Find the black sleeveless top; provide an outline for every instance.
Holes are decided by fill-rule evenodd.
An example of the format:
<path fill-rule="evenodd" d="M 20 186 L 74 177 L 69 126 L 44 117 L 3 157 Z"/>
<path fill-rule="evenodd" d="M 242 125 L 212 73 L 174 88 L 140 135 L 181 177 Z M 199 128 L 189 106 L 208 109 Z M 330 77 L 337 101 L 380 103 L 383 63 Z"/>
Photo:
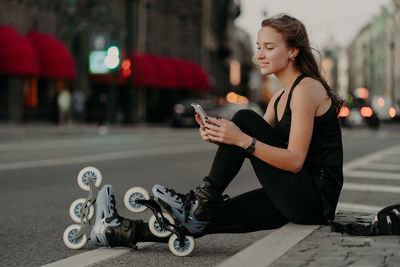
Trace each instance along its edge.
<path fill-rule="evenodd" d="M 315 181 L 317 186 L 321 189 L 333 210 L 325 211 L 329 217 L 334 216 L 334 213 L 343 183 L 343 157 L 342 138 L 340 126 L 337 114 L 334 107 L 333 101 L 331 101 L 331 106 L 324 114 L 314 118 L 314 124 L 311 141 L 306 159 L 303 167 L 304 171 L 308 171 Z M 288 144 L 291 122 L 291 114 L 290 103 L 293 91 L 299 83 L 306 75 L 302 74 L 294 82 L 289 92 L 283 115 L 280 121 L 278 120 L 277 107 L 279 101 L 284 92 L 281 93 L 274 103 L 275 117 L 275 129 Z"/>

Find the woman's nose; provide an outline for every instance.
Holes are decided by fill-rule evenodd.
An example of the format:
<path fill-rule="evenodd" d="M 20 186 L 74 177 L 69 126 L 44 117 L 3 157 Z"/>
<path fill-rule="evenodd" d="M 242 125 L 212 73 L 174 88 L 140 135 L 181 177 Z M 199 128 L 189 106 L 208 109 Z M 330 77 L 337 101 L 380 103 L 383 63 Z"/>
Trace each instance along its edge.
<path fill-rule="evenodd" d="M 257 50 L 256 57 L 257 60 L 263 59 L 264 57 L 263 53 L 261 53 L 261 50 Z"/>

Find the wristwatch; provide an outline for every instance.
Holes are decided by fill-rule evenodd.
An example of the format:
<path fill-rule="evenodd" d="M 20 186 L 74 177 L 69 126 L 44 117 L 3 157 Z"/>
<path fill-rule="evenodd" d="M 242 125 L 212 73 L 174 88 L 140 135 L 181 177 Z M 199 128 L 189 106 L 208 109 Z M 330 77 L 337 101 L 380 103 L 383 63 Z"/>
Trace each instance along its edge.
<path fill-rule="evenodd" d="M 246 152 L 250 154 L 254 153 L 255 149 L 255 145 L 257 140 L 254 136 L 251 144 L 251 145 L 248 146 L 245 150 Z"/>

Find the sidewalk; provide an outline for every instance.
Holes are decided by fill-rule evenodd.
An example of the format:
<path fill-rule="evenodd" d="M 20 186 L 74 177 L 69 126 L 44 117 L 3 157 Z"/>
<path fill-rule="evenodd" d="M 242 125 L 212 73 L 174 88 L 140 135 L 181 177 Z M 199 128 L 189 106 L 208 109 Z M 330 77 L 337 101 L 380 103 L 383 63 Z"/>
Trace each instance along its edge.
<path fill-rule="evenodd" d="M 250 266 L 271 266 L 275 267 L 298 266 L 399 266 L 400 258 L 400 236 L 352 236 L 335 232 L 331 232 L 330 226 L 305 226 L 289 224 L 280 229 L 288 228 L 282 231 L 280 236 L 276 236 L 272 238 L 268 236 L 235 255 L 231 258 L 219 265 L 220 267 L 229 266 L 242 266 L 247 263 Z M 284 243 L 291 239 L 296 239 L 296 232 L 304 232 L 307 228 L 311 229 L 316 228 L 311 233 L 306 235 L 304 239 L 297 243 L 284 253 L 277 256 L 277 249 L 283 241 Z M 356 217 L 372 217 L 373 213 L 343 211 L 339 211 L 336 217 L 336 221 L 341 222 L 348 222 L 355 221 Z M 270 248 L 266 247 L 270 244 Z"/>
<path fill-rule="evenodd" d="M 358 266 L 399 266 L 400 262 L 400 236 L 352 236 L 331 231 L 329 226 L 321 226 L 277 260 L 271 266 Z M 343 222 L 355 221 L 355 217 L 370 215 L 370 214 L 358 212 L 341 211 L 337 214 L 336 221 Z"/>

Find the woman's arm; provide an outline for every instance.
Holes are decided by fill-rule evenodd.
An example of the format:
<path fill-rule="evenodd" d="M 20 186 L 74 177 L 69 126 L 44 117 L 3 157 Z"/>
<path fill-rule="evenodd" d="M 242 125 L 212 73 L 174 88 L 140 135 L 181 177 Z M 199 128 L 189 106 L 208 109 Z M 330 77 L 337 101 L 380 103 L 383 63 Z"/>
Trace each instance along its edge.
<path fill-rule="evenodd" d="M 312 135 L 313 128 L 314 116 L 318 103 L 316 99 L 313 95 L 313 90 L 304 86 L 308 83 L 302 83 L 302 86 L 299 84 L 293 94 L 291 103 L 292 117 L 288 148 L 284 149 L 276 147 L 257 141 L 253 155 L 259 158 L 269 164 L 280 169 L 293 172 L 298 172 L 302 169 L 308 150 Z M 244 133 L 232 122 L 227 120 L 210 118 L 210 122 L 217 125 L 206 124 L 207 131 L 211 140 L 224 143 L 236 145 L 246 149 L 252 142 L 252 137 Z"/>
<path fill-rule="evenodd" d="M 298 85 L 295 91 L 293 91 L 292 100 L 290 105 L 292 113 L 290 134 L 287 149 L 284 149 L 271 146 L 261 142 L 257 142 L 254 156 L 255 156 L 277 168 L 297 173 L 302 169 L 308 150 L 312 135 L 313 130 L 314 116 L 317 105 L 314 98 L 310 93 L 313 90 L 309 90 L 303 86 Z M 248 144 L 242 144 L 244 148 Z"/>

